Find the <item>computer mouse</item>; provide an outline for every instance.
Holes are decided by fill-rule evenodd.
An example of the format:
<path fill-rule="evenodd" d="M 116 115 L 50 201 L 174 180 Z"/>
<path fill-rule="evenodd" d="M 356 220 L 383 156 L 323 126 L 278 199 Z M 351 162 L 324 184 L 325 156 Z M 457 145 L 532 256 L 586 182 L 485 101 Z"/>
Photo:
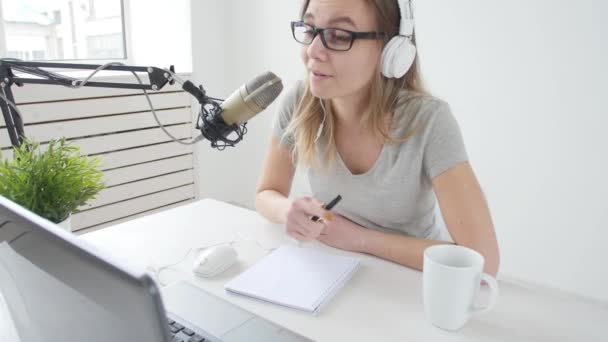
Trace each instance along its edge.
<path fill-rule="evenodd" d="M 228 245 L 219 245 L 221 246 L 211 247 L 203 251 L 196 259 L 192 267 L 193 273 L 201 277 L 207 277 L 205 278 L 213 277 L 225 271 L 235 263 L 237 259 L 237 254 L 234 248 Z"/>

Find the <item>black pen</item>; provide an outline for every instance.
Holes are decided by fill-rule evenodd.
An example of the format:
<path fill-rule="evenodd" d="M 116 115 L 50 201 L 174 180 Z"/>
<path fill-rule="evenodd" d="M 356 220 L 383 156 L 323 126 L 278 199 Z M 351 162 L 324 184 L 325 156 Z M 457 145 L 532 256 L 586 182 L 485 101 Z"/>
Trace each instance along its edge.
<path fill-rule="evenodd" d="M 326 205 L 325 204 L 324 209 L 328 210 L 328 211 L 332 209 L 333 207 L 339 203 L 342 198 L 341 195 L 337 195 L 335 198 Z M 315 215 L 310 219 L 316 222 L 320 219 L 319 217 Z"/>

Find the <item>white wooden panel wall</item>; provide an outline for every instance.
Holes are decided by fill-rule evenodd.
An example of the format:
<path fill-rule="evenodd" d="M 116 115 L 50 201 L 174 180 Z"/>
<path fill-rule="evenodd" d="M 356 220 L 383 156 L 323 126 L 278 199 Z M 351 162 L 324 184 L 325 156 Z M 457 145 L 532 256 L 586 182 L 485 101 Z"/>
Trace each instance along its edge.
<path fill-rule="evenodd" d="M 91 87 L 76 89 L 45 85 L 26 85 L 20 88 L 13 87 L 14 97 L 23 116 L 25 135 L 41 143 L 44 149 L 49 139 L 65 137 L 80 148 L 82 154 L 99 157 L 102 161 L 101 168 L 104 173 L 104 182 L 107 188 L 74 215 L 72 221 L 73 231 L 88 231 L 189 202 L 196 197 L 193 148 L 173 142 L 158 126 L 141 91 L 133 90 L 96 88 Z M 194 126 L 191 111 L 192 97 L 178 87 L 166 85 L 161 91 L 149 93 L 160 120 L 175 137 L 188 141 L 192 136 Z M 3 118 L 0 114 L 0 146 L 3 158 L 12 158 L 10 143 Z M 131 77 L 104 77 L 107 82 L 131 82 Z"/>

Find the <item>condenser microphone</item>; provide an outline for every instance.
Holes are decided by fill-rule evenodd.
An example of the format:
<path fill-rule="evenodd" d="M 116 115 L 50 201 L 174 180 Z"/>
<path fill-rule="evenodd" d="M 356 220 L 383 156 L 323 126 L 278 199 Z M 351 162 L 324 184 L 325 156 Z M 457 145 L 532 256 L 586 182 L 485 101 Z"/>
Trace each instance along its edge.
<path fill-rule="evenodd" d="M 196 87 L 192 84 L 184 85 L 184 89 L 194 95 L 201 104 L 201 112 L 197 126 L 203 135 L 196 140 L 208 139 L 213 147 L 221 149 L 227 146 L 232 146 L 241 140 L 246 132 L 246 125 L 247 121 L 270 105 L 276 99 L 283 89 L 282 80 L 272 72 L 268 71 L 256 77 L 243 85 L 220 104 L 207 97 L 202 89 Z"/>
<path fill-rule="evenodd" d="M 233 92 L 221 105 L 221 116 L 224 122 L 229 125 L 236 124 L 240 124 L 245 122 L 269 106 L 278 96 L 283 88 L 281 79 L 273 73 L 269 71 L 256 77 L 240 87 L 237 91 Z"/>

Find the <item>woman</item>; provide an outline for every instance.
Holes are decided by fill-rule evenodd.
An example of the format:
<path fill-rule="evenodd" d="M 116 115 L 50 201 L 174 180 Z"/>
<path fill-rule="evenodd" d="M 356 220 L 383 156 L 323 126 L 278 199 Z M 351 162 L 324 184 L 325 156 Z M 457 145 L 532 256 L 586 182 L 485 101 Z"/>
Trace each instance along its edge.
<path fill-rule="evenodd" d="M 306 80 L 298 84 L 285 95 L 275 122 L 275 128 L 257 190 L 256 205 L 257 211 L 272 222 L 285 224 L 288 234 L 301 241 L 317 240 L 333 247 L 371 254 L 418 270 L 422 270 L 423 250 L 431 245 L 449 243 L 439 240 L 440 230 L 435 221 L 435 204 L 439 204 L 445 222 L 454 243 L 475 249 L 485 257 L 485 272 L 496 275 L 499 264 L 498 246 L 489 210 L 467 156 L 460 130 L 447 104 L 425 93 L 421 85 L 416 58 L 403 77 L 393 78 L 385 76 L 382 71 L 382 52 L 389 39 L 399 33 L 400 15 L 397 0 L 309 0 L 304 3 L 300 20 L 291 24 L 294 38 L 302 44 L 301 58 L 308 72 Z M 309 181 L 314 197 L 288 198 L 297 164 L 307 167 Z M 323 208 L 322 201 L 328 201 L 340 193 L 344 199 L 330 213 Z M 311 220 L 312 215 L 324 218 L 318 221 Z"/>

